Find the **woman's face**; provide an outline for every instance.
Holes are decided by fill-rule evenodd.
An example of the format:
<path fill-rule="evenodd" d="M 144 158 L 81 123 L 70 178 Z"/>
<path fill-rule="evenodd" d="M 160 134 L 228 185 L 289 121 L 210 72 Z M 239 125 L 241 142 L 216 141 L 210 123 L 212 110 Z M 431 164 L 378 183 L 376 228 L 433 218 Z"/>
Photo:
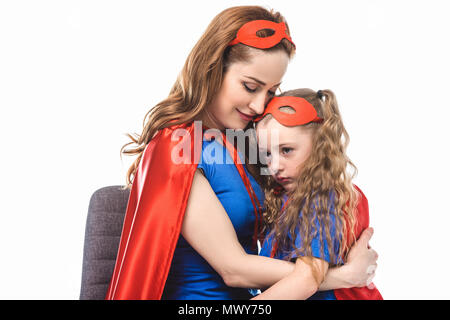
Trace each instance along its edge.
<path fill-rule="evenodd" d="M 267 52 L 260 50 L 252 49 L 252 56 L 249 62 L 236 62 L 231 64 L 225 74 L 221 88 L 214 98 L 211 104 L 206 107 L 205 113 L 202 118 L 205 125 L 211 128 L 216 128 L 220 130 L 229 129 L 244 129 L 253 118 L 258 114 L 262 114 L 267 103 L 275 94 L 286 71 L 289 60 L 288 55 L 283 51 Z"/>
<path fill-rule="evenodd" d="M 278 183 L 283 186 L 286 191 L 291 192 L 295 187 L 295 182 L 301 173 L 303 165 L 310 155 L 313 147 L 313 129 L 300 126 L 291 127 L 287 127 L 279 123 L 276 119 L 272 118 L 266 122 L 263 121 L 257 124 L 257 135 L 260 152 L 266 155 L 265 160 L 271 174 Z"/>

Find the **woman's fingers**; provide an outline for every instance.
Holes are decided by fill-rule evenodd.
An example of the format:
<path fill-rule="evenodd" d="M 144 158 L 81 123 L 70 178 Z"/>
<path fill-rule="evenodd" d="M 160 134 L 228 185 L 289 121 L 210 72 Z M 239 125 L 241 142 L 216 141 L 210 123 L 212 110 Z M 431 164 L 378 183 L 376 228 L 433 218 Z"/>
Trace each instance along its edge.
<path fill-rule="evenodd" d="M 378 253 L 373 249 L 369 246 L 369 242 L 372 237 L 374 232 L 374 228 L 366 228 L 361 234 L 361 235 L 354 245 L 351 248 L 347 258 L 347 266 L 349 266 L 352 271 L 353 275 L 353 283 L 355 287 L 364 287 L 370 285 L 372 281 L 375 276 L 377 265 Z"/>
<path fill-rule="evenodd" d="M 364 230 L 361 235 L 357 241 L 357 244 L 365 247 L 369 247 L 369 244 L 368 244 L 372 236 L 373 236 L 374 230 L 373 228 L 368 228 Z"/>
<path fill-rule="evenodd" d="M 374 287 L 373 280 L 375 276 L 375 273 L 373 273 L 369 278 L 366 283 L 366 285 L 369 289 L 373 289 Z"/>
<path fill-rule="evenodd" d="M 367 269 L 367 274 L 370 275 L 375 273 L 377 266 L 377 264 L 373 264 L 375 265 L 370 265 Z"/>
<path fill-rule="evenodd" d="M 378 259 L 378 253 L 373 249 L 369 249 L 369 252 L 373 261 L 376 262 Z"/>

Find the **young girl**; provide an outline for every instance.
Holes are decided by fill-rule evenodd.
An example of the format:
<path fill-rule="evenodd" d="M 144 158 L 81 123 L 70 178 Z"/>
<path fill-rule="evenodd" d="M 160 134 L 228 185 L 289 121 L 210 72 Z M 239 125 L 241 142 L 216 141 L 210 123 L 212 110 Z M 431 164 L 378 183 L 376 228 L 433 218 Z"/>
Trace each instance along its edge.
<path fill-rule="evenodd" d="M 351 182 L 353 176 L 346 171 L 348 166 L 356 169 L 345 153 L 349 138 L 342 121 L 334 94 L 329 89 L 317 92 L 310 89 L 297 89 L 285 93 L 272 99 L 262 116 L 257 118 L 257 134 L 263 163 L 267 164 L 270 175 L 266 176 L 264 188 L 266 196 L 266 208 L 265 221 L 269 231 L 263 243 L 260 255 L 290 261 L 294 260 L 296 264 L 295 271 L 260 294 L 256 299 L 383 299 L 373 284 L 369 287 L 341 289 L 316 292 L 322 282 L 329 267 L 341 265 L 346 261 L 349 248 L 369 224 L 368 207 L 367 200 L 361 190 Z"/>

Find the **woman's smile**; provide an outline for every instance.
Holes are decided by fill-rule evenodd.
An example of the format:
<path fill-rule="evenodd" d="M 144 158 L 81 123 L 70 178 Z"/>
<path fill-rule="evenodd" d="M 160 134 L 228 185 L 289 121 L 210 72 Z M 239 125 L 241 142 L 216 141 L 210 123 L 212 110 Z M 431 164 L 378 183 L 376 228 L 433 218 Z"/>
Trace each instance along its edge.
<path fill-rule="evenodd" d="M 252 120 L 253 119 L 255 115 L 252 115 L 241 112 L 239 109 L 236 109 L 239 114 L 242 120 L 247 121 L 247 122 Z"/>

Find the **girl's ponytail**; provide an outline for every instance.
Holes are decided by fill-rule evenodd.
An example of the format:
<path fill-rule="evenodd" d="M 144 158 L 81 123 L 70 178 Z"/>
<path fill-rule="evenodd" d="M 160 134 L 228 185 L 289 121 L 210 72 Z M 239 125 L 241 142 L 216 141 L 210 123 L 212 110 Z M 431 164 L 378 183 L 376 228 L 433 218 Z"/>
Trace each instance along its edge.
<path fill-rule="evenodd" d="M 344 149 L 348 146 L 349 140 L 349 136 L 343 124 L 342 118 L 339 110 L 337 100 L 334 93 L 328 89 L 320 90 L 317 92 L 317 96 L 321 103 L 322 110 L 325 122 L 329 122 L 325 124 L 324 123 L 324 127 L 329 127 L 330 131 L 327 133 L 334 136 L 334 141 L 341 139 Z M 339 151 L 343 152 L 346 150 L 341 150 Z"/>

